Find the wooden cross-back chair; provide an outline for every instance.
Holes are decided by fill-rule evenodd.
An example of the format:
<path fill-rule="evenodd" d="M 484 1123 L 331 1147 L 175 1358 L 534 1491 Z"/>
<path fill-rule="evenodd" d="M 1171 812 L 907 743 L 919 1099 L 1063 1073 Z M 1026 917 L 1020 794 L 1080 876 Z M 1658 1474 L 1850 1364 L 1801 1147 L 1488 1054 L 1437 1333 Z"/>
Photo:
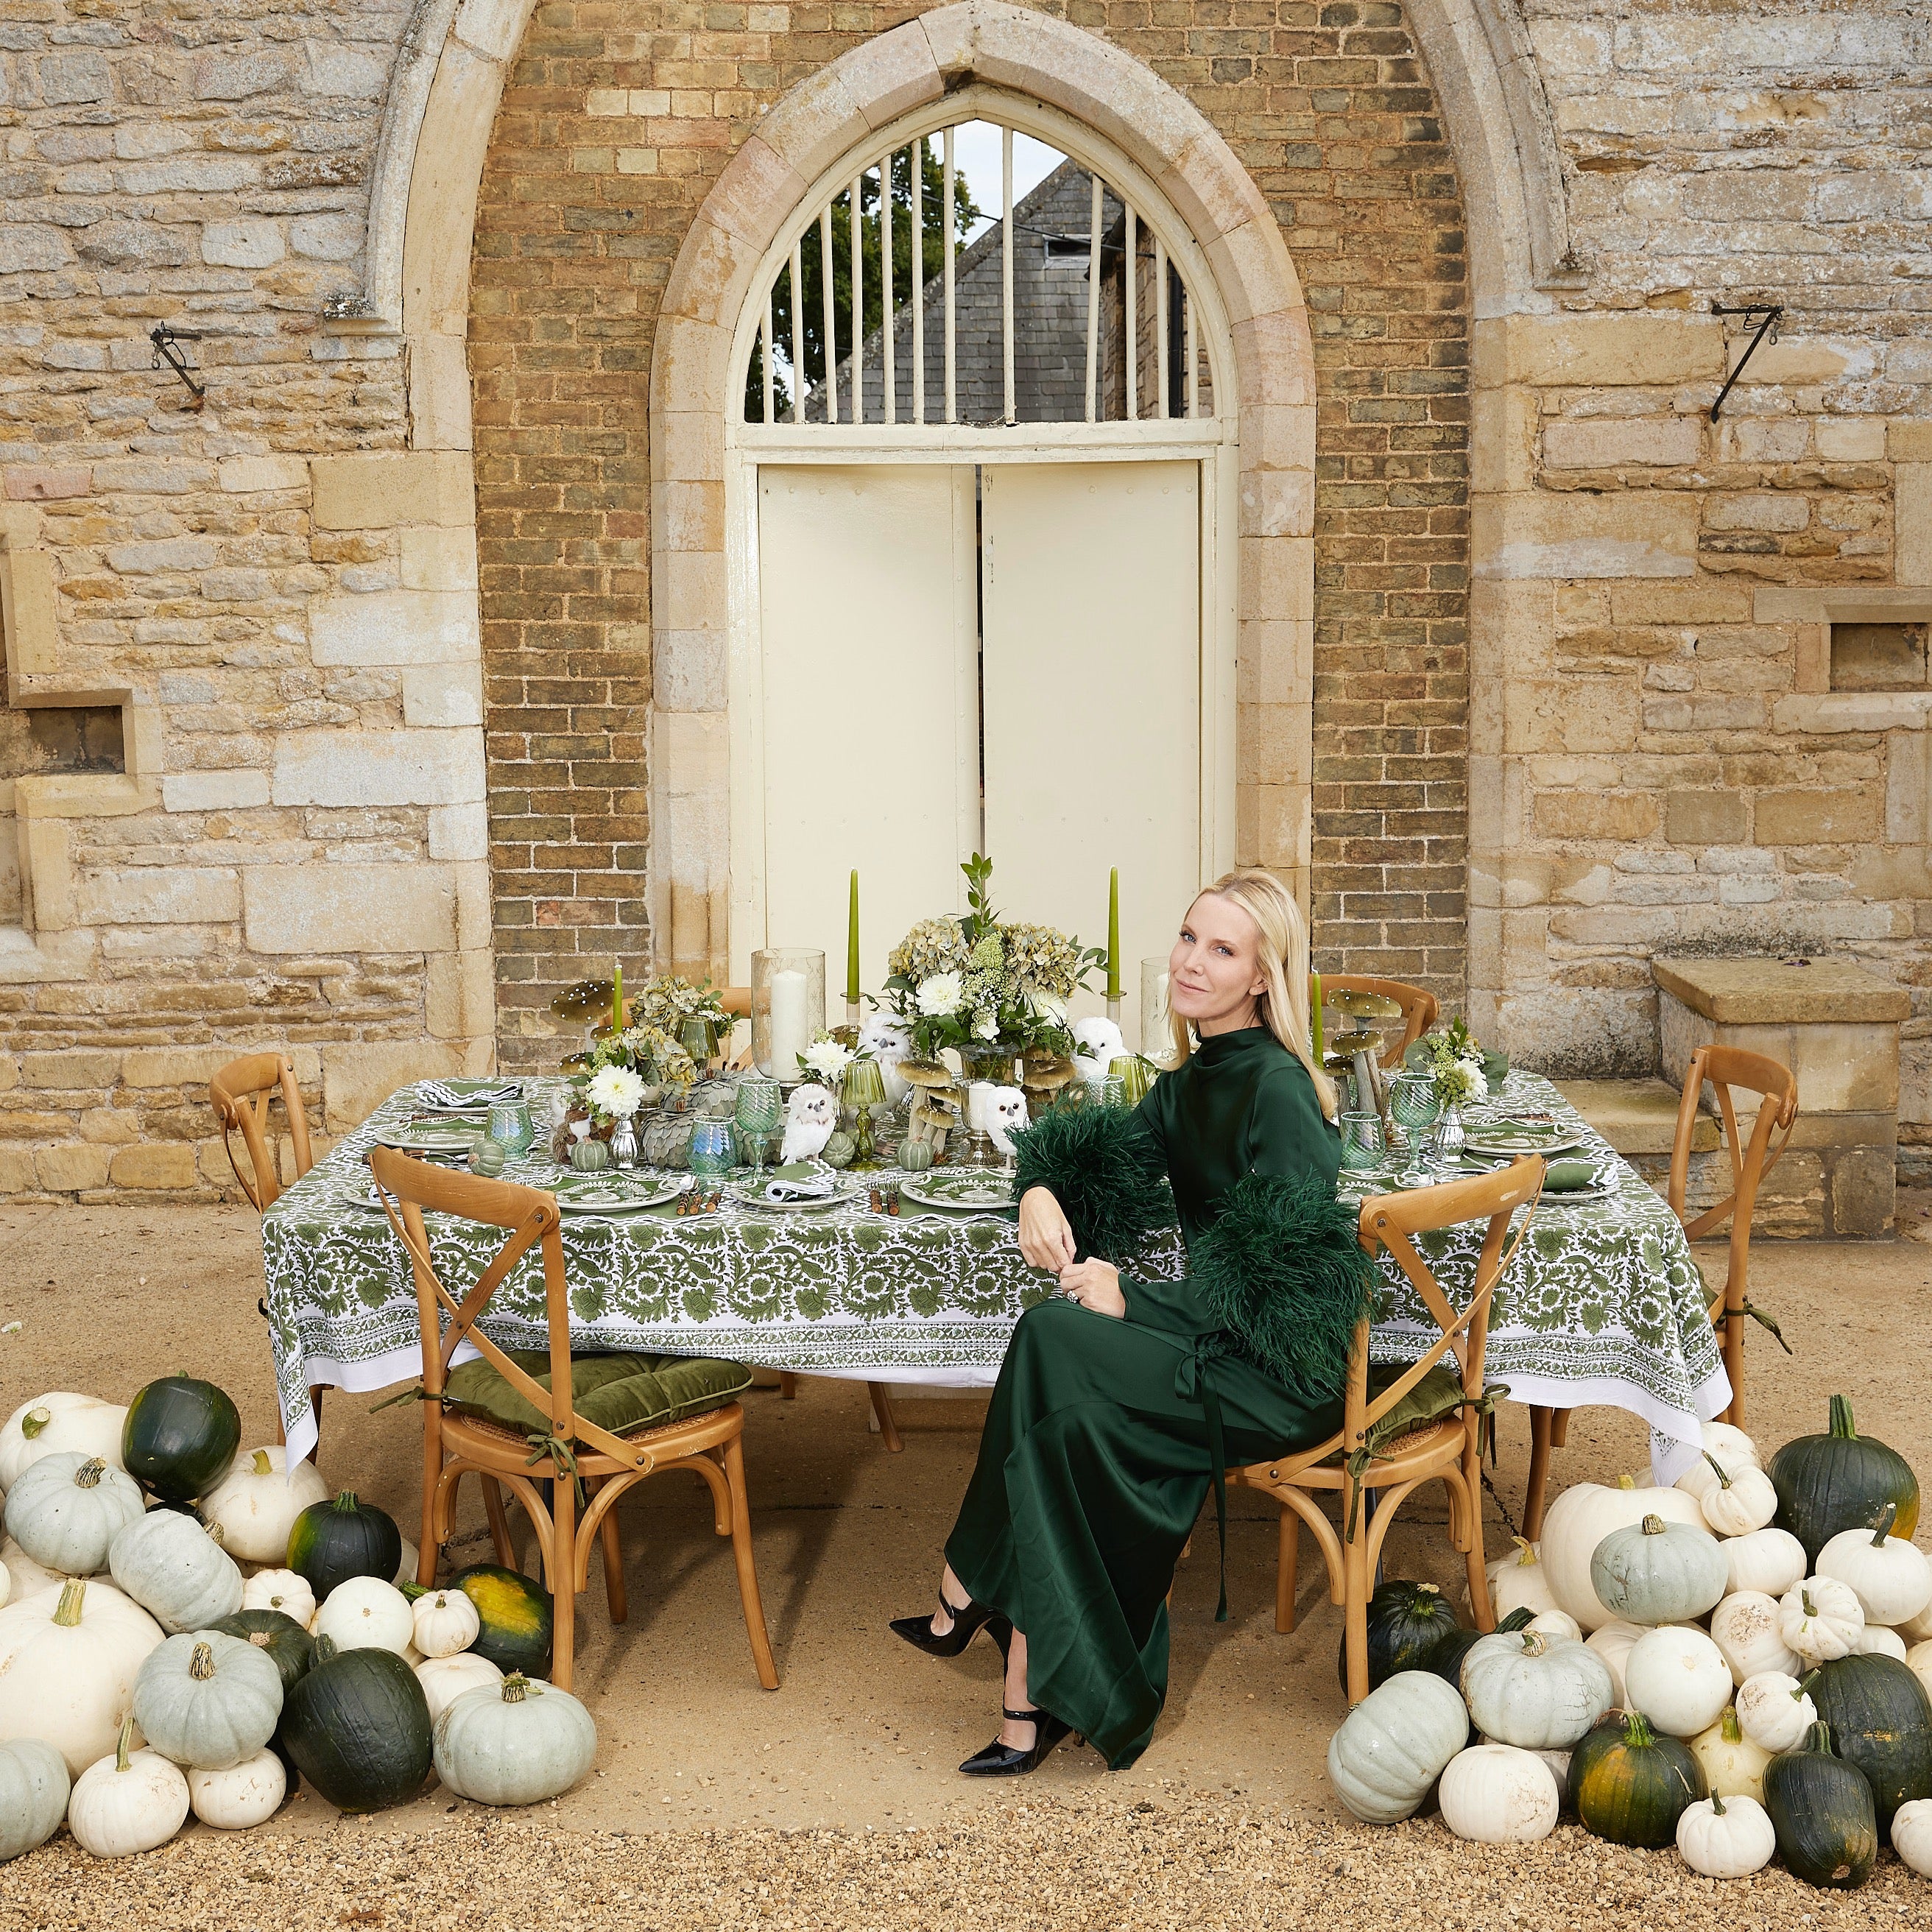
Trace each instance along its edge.
<path fill-rule="evenodd" d="M 1406 1050 L 1433 1024 L 1440 1010 L 1436 996 L 1425 989 L 1396 980 L 1364 975 L 1324 975 L 1321 981 L 1324 994 L 1340 989 L 1378 994 L 1396 1000 L 1402 1006 L 1403 1032 L 1399 1039 L 1388 1037 L 1378 1063 L 1385 1069 L 1399 1066 Z"/>
<path fill-rule="evenodd" d="M 379 1146 L 368 1156 L 389 1220 L 410 1255 L 418 1305 L 423 1356 L 423 1514 L 418 1581 L 433 1583 L 440 1549 L 451 1534 L 461 1478 L 478 1474 L 499 1562 L 514 1568 L 501 1488 L 508 1487 L 532 1523 L 556 1610 L 552 1681 L 568 1689 L 574 1667 L 575 1597 L 588 1588 L 591 1549 L 601 1543 L 608 1601 L 614 1623 L 628 1616 L 615 1506 L 626 1491 L 659 1471 L 688 1469 L 710 1490 L 716 1533 L 731 1540 L 743 1615 L 760 1682 L 769 1690 L 778 1688 L 754 1569 L 742 1448 L 744 1409 L 736 1400 L 676 1422 L 615 1434 L 579 1415 L 573 1406 L 569 1306 L 559 1211 L 552 1193 L 446 1170 Z M 551 1388 L 546 1390 L 477 1325 L 495 1292 L 532 1249 L 538 1251 L 544 1288 Z M 471 1343 L 519 1396 L 548 1418 L 548 1434 L 528 1435 L 443 1406 L 452 1354 L 463 1342 Z M 424 1210 L 447 1213 L 507 1231 L 506 1243 L 466 1292 L 454 1294 L 438 1275 L 423 1221 Z"/>
<path fill-rule="evenodd" d="M 1389 1252 L 1437 1324 L 1440 1334 L 1400 1376 L 1372 1394 L 1369 1388 L 1369 1319 L 1359 1324 L 1352 1352 L 1341 1431 L 1305 1451 L 1228 1472 L 1229 1482 L 1270 1495 L 1281 1505 L 1276 1597 L 1276 1630 L 1292 1631 L 1300 1527 L 1312 1530 L 1326 1564 L 1331 1601 L 1342 1607 L 1348 1697 L 1352 1706 L 1369 1692 L 1366 1611 L 1382 1546 L 1400 1504 L 1421 1484 L 1440 1479 L 1448 1496 L 1450 1540 L 1465 1558 L 1472 1609 L 1478 1628 L 1494 1627 L 1484 1568 L 1480 1462 L 1484 1418 L 1495 1393 L 1484 1390 L 1484 1364 L 1489 1315 L 1495 1289 L 1526 1234 L 1542 1184 L 1545 1163 L 1530 1156 L 1490 1175 L 1363 1200 L 1358 1238 L 1368 1253 Z M 1454 1306 L 1412 1240 L 1418 1234 L 1484 1220 L 1488 1223 L 1466 1303 Z M 1454 1378 L 1456 1389 L 1436 1388 L 1445 1412 L 1405 1427 L 1388 1418 L 1439 1366 Z M 1340 1526 L 1330 1522 L 1319 1499 L 1325 1492 L 1340 1496 Z M 1514 1240 L 1504 1245 L 1512 1215 L 1528 1207 Z"/>
<path fill-rule="evenodd" d="M 266 1211 L 282 1192 L 278 1161 L 268 1130 L 269 1105 L 278 1094 L 286 1114 L 296 1179 L 308 1174 L 313 1165 L 304 1105 L 292 1064 L 284 1053 L 265 1052 L 237 1058 L 221 1068 L 209 1082 L 209 1101 L 222 1126 L 224 1145 L 238 1184 L 257 1211 Z M 235 1156 L 232 1136 L 239 1132 L 248 1157 L 248 1172 Z"/>

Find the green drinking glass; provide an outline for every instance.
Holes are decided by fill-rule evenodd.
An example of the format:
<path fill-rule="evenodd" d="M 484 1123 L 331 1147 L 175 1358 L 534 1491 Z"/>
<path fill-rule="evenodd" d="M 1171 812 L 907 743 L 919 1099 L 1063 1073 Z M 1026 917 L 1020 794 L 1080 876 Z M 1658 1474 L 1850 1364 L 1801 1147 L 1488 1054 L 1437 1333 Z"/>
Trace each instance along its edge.
<path fill-rule="evenodd" d="M 1406 1129 L 1419 1130 L 1432 1126 L 1441 1112 L 1441 1103 L 1436 1094 L 1432 1075 L 1412 1071 L 1397 1072 L 1390 1084 L 1390 1109 L 1394 1121 Z"/>
<path fill-rule="evenodd" d="M 1344 1172 L 1360 1174 L 1373 1172 L 1383 1164 L 1386 1149 L 1380 1117 L 1370 1111 L 1345 1112 L 1340 1118 L 1342 1144 L 1340 1165 Z"/>

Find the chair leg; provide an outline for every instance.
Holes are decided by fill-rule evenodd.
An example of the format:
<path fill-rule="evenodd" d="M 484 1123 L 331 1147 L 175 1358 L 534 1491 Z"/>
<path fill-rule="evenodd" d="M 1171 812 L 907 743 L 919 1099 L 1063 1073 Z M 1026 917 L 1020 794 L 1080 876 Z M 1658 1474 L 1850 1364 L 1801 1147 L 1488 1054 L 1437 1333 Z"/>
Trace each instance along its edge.
<path fill-rule="evenodd" d="M 1524 1510 L 1523 1535 L 1532 1542 L 1540 1538 L 1545 1504 L 1552 1435 L 1553 1412 L 1550 1408 L 1531 1405 L 1532 1446 Z"/>
<path fill-rule="evenodd" d="M 1288 1634 L 1294 1630 L 1296 1620 L 1295 1603 L 1298 1558 L 1299 1516 L 1294 1510 L 1283 1504 L 1280 1511 L 1275 1627 L 1279 1634 Z"/>
<path fill-rule="evenodd" d="M 486 1474 L 480 1477 L 486 1515 L 498 1564 L 509 1569 L 517 1567 L 509 1534 L 507 1516 L 500 1485 L 494 1478 Z"/>
<path fill-rule="evenodd" d="M 756 1573 L 750 1531 L 748 1502 L 740 1439 L 734 1436 L 723 1445 L 725 1472 L 730 1497 L 733 1552 L 743 1612 L 755 1666 L 761 1686 L 770 1690 L 779 1688 L 779 1678 L 770 1648 Z"/>
<path fill-rule="evenodd" d="M 799 1377 L 795 1372 L 780 1371 L 778 1374 L 778 1392 L 781 1400 L 796 1400 Z"/>
<path fill-rule="evenodd" d="M 868 1382 L 867 1386 L 884 1448 L 890 1453 L 900 1453 L 903 1448 L 886 1384 L 878 1382 Z"/>
<path fill-rule="evenodd" d="M 615 1508 L 606 1512 L 599 1528 L 609 1615 L 614 1624 L 627 1622 L 628 1610 L 627 1594 L 623 1576 L 621 1538 Z"/>
<path fill-rule="evenodd" d="M 570 1690 L 574 1667 L 577 1522 L 574 1483 L 565 1478 L 551 1484 L 552 1559 L 548 1567 L 550 1590 L 553 1598 L 554 1628 L 551 1681 L 559 1690 Z"/>
<path fill-rule="evenodd" d="M 1352 1706 L 1361 1702 L 1370 1692 L 1366 1634 L 1366 1612 L 1370 1588 L 1366 1534 L 1360 1529 L 1357 1535 L 1343 1544 L 1344 1592 L 1344 1648 L 1348 1698 Z"/>

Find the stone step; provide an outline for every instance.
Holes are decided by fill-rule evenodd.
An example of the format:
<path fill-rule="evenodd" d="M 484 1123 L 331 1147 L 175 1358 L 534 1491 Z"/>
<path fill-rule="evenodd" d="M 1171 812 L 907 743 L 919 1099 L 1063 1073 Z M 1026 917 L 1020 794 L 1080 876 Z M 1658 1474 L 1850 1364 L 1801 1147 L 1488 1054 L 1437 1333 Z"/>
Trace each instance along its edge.
<path fill-rule="evenodd" d="M 1663 1079 L 1654 1078 L 1633 1079 L 1577 1079 L 1556 1081 L 1553 1084 L 1592 1128 L 1602 1135 L 1620 1156 L 1669 1158 L 1672 1149 L 1681 1093 Z M 1701 1112 L 1693 1125 L 1692 1152 L 1708 1153 L 1720 1147 L 1718 1122 Z"/>

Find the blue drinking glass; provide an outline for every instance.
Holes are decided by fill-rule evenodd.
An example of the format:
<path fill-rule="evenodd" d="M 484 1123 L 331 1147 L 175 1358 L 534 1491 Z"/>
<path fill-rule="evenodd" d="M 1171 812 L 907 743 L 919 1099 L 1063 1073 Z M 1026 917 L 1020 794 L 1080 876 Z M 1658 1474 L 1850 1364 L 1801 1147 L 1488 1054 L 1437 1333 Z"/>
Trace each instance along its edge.
<path fill-rule="evenodd" d="M 723 1179 L 737 1163 L 737 1141 L 732 1121 L 726 1118 L 700 1118 L 692 1130 L 688 1155 L 688 1167 L 694 1175 L 705 1181 Z"/>

